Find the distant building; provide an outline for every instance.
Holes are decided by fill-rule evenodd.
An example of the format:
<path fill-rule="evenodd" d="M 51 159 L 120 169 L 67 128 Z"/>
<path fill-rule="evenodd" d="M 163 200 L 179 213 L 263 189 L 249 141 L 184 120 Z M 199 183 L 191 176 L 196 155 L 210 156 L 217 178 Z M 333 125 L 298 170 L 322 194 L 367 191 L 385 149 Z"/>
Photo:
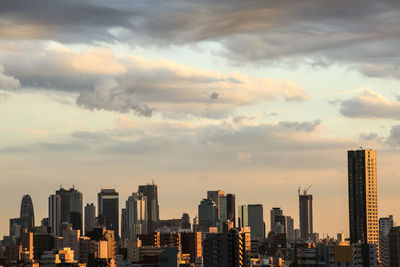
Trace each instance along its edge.
<path fill-rule="evenodd" d="M 54 235 L 59 236 L 61 235 L 61 199 L 59 195 L 50 195 L 48 199 L 48 206 L 49 226 L 51 227 L 51 231 Z"/>
<path fill-rule="evenodd" d="M 379 257 L 381 262 L 380 266 L 383 267 L 390 267 L 390 263 L 389 244 L 389 234 L 392 227 L 394 226 L 393 217 L 392 215 L 387 216 L 389 217 L 384 217 L 379 219 Z"/>
<path fill-rule="evenodd" d="M 376 151 L 368 149 L 367 150 L 361 149 L 360 150 L 348 151 L 348 184 L 349 206 L 350 238 L 351 244 L 361 242 L 361 243 L 374 244 L 379 248 L 379 228 L 378 217 L 377 194 L 377 174 Z"/>
<path fill-rule="evenodd" d="M 72 229 L 82 231 L 82 219 L 83 205 L 82 201 L 83 201 L 83 194 L 74 188 L 67 190 L 61 187 L 60 189 L 56 191 L 56 195 L 60 196 L 61 202 L 61 224 L 66 222 L 72 224 Z"/>
<path fill-rule="evenodd" d="M 378 265 L 378 261 L 377 248 L 376 244 L 370 244 L 358 242 L 359 243 L 355 243 L 351 244 L 352 250 L 352 266 L 355 267 L 377 267 Z"/>
<path fill-rule="evenodd" d="M 98 193 L 98 209 L 99 225 L 106 227 L 106 229 L 114 231 L 115 236 L 118 240 L 119 232 L 119 193 L 114 190 L 116 189 L 101 189 L 101 192 Z"/>
<path fill-rule="evenodd" d="M 251 239 L 256 239 L 261 240 L 261 241 L 265 239 L 265 224 L 263 218 L 263 205 L 259 204 L 252 204 L 248 205 L 245 205 L 239 206 L 239 217 L 238 221 L 239 227 L 245 227 L 249 226 L 251 230 Z"/>
<path fill-rule="evenodd" d="M 96 221 L 95 208 L 94 204 L 92 202 L 91 204 L 87 203 L 84 210 L 85 212 L 85 233 L 86 235 L 89 231 L 90 233 L 96 225 Z"/>
<path fill-rule="evenodd" d="M 230 220 L 232 223 L 233 221 L 234 228 L 236 224 L 236 208 L 235 195 L 233 194 L 227 194 L 226 197 L 227 216 L 227 220 Z"/>
<path fill-rule="evenodd" d="M 276 232 L 276 217 L 279 216 L 283 216 L 283 210 L 279 207 L 275 207 L 270 210 L 270 230 L 274 235 Z"/>
<path fill-rule="evenodd" d="M 12 218 L 11 220 L 10 218 L 9 229 L 9 236 L 14 237 L 18 237 L 20 236 L 21 228 L 21 223 L 20 218 Z"/>
<path fill-rule="evenodd" d="M 199 226 L 199 231 L 202 232 L 208 232 L 209 228 L 209 227 L 213 227 L 216 225 L 217 217 L 217 207 L 214 201 L 210 199 L 203 199 L 199 205 L 198 206 Z"/>
<path fill-rule="evenodd" d="M 127 224 L 128 225 L 124 225 L 125 229 L 125 234 L 127 239 L 135 239 L 137 235 L 142 234 L 147 234 L 149 225 L 148 201 L 147 196 L 142 193 L 132 193 L 126 202 Z M 156 225 L 152 223 L 152 227 L 155 227 Z"/>
<path fill-rule="evenodd" d="M 186 231 L 186 229 L 190 230 L 191 228 L 191 226 L 189 214 L 185 213 L 183 213 L 181 220 L 181 229 L 185 229 Z"/>
<path fill-rule="evenodd" d="M 306 192 L 303 193 L 305 194 L 299 194 L 299 218 L 300 234 L 300 238 L 304 240 L 307 240 L 311 238 L 311 234 L 313 233 L 313 209 L 312 202 L 313 198 L 311 194 L 306 194 Z"/>
<path fill-rule="evenodd" d="M 220 208 L 221 204 L 220 198 L 224 196 L 224 191 L 220 190 L 215 190 L 217 191 L 207 191 L 207 199 L 211 200 L 215 203 L 217 211 L 216 220 L 216 221 L 220 220 L 221 206 Z M 225 203 L 225 208 L 226 206 L 226 201 Z"/>
<path fill-rule="evenodd" d="M 24 195 L 21 202 L 20 217 L 20 225 L 22 229 L 26 229 L 30 230 L 35 226 L 34 211 L 32 200 L 30 196 L 28 195 Z"/>
<path fill-rule="evenodd" d="M 157 185 L 154 184 L 140 185 L 138 189 L 138 193 L 142 193 L 147 199 L 147 225 L 146 229 L 147 233 L 151 233 L 155 231 L 157 227 L 157 224 L 159 220 L 159 213 L 158 194 Z"/>
<path fill-rule="evenodd" d="M 202 243 L 201 232 L 185 232 L 181 233 L 181 240 L 182 254 L 186 254 L 190 255 L 190 263 L 195 263 L 196 259 L 202 257 Z"/>

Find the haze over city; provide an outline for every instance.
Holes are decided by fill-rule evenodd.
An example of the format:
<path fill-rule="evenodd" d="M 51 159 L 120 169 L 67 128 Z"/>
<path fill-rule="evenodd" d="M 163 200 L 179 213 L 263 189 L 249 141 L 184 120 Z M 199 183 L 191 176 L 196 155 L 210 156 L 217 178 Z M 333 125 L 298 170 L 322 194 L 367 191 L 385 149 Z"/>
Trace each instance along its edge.
<path fill-rule="evenodd" d="M 28 193 L 34 202 L 36 225 L 48 215 L 48 197 L 61 187 L 69 188 L 73 186 L 83 193 L 84 203 L 97 203 L 97 194 L 103 188 L 115 188 L 119 193 L 120 206 L 140 186 L 154 181 L 157 185 L 161 219 L 180 218 L 185 211 L 193 218 L 197 216 L 199 204 L 209 190 L 222 190 L 236 195 L 236 205 L 263 204 L 264 220 L 269 230 L 269 210 L 273 207 L 280 207 L 295 220 L 296 229 L 299 221 L 298 187 L 305 188 L 312 185 L 309 191 L 313 196 L 314 232 L 332 236 L 342 231 L 349 236 L 347 151 L 363 148 L 377 150 L 378 209 L 380 218 L 391 215 L 399 219 L 400 153 L 399 33 L 397 29 L 400 22 L 399 3 L 392 2 L 338 1 L 215 1 L 186 1 L 180 0 L 158 1 L 58 1 L 44 0 L 40 1 L 0 0 L 0 204 L 0 233 L 7 236 L 10 218 L 18 217 L 22 197 Z"/>

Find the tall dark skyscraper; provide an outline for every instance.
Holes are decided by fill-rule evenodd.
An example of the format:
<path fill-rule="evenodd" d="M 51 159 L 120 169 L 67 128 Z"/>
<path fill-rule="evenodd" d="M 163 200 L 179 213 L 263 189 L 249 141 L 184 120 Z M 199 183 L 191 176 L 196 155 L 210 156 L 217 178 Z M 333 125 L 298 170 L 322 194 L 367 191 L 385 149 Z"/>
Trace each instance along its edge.
<path fill-rule="evenodd" d="M 83 194 L 74 188 L 67 190 L 61 187 L 60 189 L 56 191 L 56 195 L 60 196 L 61 202 L 61 223 L 67 222 L 72 224 L 72 228 L 75 230 L 82 230 L 82 222 L 83 200 Z"/>
<path fill-rule="evenodd" d="M 32 200 L 30 196 L 28 195 L 24 195 L 21 202 L 20 217 L 20 221 L 21 229 L 25 228 L 29 230 L 33 228 L 35 225 L 34 214 L 34 210 Z"/>
<path fill-rule="evenodd" d="M 307 194 L 307 190 L 304 190 L 304 193 L 302 194 L 301 195 L 299 191 L 299 215 L 300 237 L 301 239 L 306 240 L 310 238 L 313 233 L 313 213 L 312 202 L 313 198 L 311 194 Z"/>
<path fill-rule="evenodd" d="M 84 210 L 85 212 L 85 216 L 84 214 L 85 220 L 85 234 L 86 234 L 92 231 L 95 226 L 96 222 L 95 207 L 93 203 L 89 204 L 90 203 L 87 203 Z"/>
<path fill-rule="evenodd" d="M 114 190 L 116 189 L 102 189 L 100 193 L 98 193 L 98 210 L 99 224 L 105 226 L 107 230 L 113 230 L 116 238 L 118 238 L 119 234 L 119 193 Z"/>
<path fill-rule="evenodd" d="M 251 239 L 257 239 L 261 241 L 265 240 L 265 225 L 263 217 L 263 205 L 259 204 L 251 204 L 239 206 L 238 217 L 238 227 L 246 227 L 250 226 L 251 232 Z"/>
<path fill-rule="evenodd" d="M 236 210 L 235 195 L 233 194 L 228 194 L 226 195 L 227 209 L 227 220 L 228 220 L 232 221 L 236 226 Z"/>
<path fill-rule="evenodd" d="M 147 213 L 148 219 L 147 232 L 150 233 L 154 232 L 156 230 L 159 219 L 159 211 L 158 198 L 157 185 L 154 184 L 140 185 L 138 189 L 138 193 L 142 193 L 143 195 L 147 197 Z"/>
<path fill-rule="evenodd" d="M 379 226 L 378 217 L 377 194 L 377 174 L 376 151 L 368 149 L 366 150 L 362 149 L 360 150 L 348 151 L 348 185 L 349 207 L 350 241 L 352 243 L 356 243 L 360 241 L 361 243 L 376 244 L 379 250 Z"/>

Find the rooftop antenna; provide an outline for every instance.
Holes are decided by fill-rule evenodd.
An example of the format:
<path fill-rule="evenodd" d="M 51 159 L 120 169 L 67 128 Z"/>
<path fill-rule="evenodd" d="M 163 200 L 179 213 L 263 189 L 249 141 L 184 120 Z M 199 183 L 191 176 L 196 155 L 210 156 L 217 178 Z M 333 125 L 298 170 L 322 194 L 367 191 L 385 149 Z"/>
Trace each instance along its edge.
<path fill-rule="evenodd" d="M 301 187 L 298 187 L 298 193 L 300 196 Z"/>

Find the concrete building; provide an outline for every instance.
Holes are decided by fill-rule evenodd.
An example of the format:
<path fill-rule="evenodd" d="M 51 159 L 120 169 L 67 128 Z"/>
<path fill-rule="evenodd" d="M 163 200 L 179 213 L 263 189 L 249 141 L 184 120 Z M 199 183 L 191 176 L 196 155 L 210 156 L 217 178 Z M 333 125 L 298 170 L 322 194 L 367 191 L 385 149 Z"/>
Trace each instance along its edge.
<path fill-rule="evenodd" d="M 217 211 L 216 219 L 217 221 L 220 220 L 221 204 L 220 198 L 224 196 L 224 191 L 220 190 L 215 190 L 217 191 L 207 191 L 207 199 L 211 200 L 215 203 Z M 225 202 L 225 213 L 226 211 L 226 200 Z"/>
<path fill-rule="evenodd" d="M 279 207 L 273 207 L 270 211 L 270 230 L 274 235 L 276 232 L 276 217 L 279 216 L 283 216 L 283 210 Z"/>
<path fill-rule="evenodd" d="M 194 264 L 196 260 L 196 258 L 201 258 L 202 256 L 202 243 L 201 232 L 185 232 L 181 233 L 181 240 L 182 254 L 188 254 L 190 258 L 190 263 Z"/>
<path fill-rule="evenodd" d="M 299 191 L 299 219 L 300 233 L 300 237 L 302 240 L 306 240 L 310 239 L 312 234 L 313 234 L 313 204 L 312 206 L 313 196 L 310 194 L 306 194 L 306 191 L 302 194 L 301 195 Z"/>
<path fill-rule="evenodd" d="M 233 194 L 227 194 L 226 197 L 227 216 L 227 220 L 233 222 L 233 225 L 235 228 L 236 224 L 236 208 L 235 195 Z"/>
<path fill-rule="evenodd" d="M 390 267 L 390 263 L 389 244 L 389 234 L 392 227 L 394 226 L 393 217 L 392 215 L 387 216 L 389 217 L 384 217 L 379 219 L 379 258 L 381 263 L 380 266 L 383 267 Z"/>
<path fill-rule="evenodd" d="M 148 209 L 148 205 L 147 196 L 142 193 L 133 193 L 126 202 L 127 224 L 125 227 L 125 231 L 124 235 L 127 235 L 127 239 L 134 239 L 140 234 L 148 234 L 148 228 L 149 224 L 148 220 L 149 218 Z M 154 226 L 154 224 L 151 225 Z"/>
<path fill-rule="evenodd" d="M 216 226 L 217 218 L 217 207 L 214 201 L 210 199 L 203 199 L 199 205 L 198 206 L 199 227 L 199 231 L 202 232 L 207 232 L 209 231 L 209 227 L 214 227 Z"/>
<path fill-rule="evenodd" d="M 98 193 L 98 211 L 99 225 L 107 228 L 105 229 L 114 231 L 115 236 L 118 240 L 119 234 L 119 193 L 114 189 L 101 189 L 101 192 Z"/>
<path fill-rule="evenodd" d="M 352 266 L 355 267 L 377 267 L 378 265 L 378 259 L 377 248 L 376 244 L 371 244 L 359 242 L 357 243 L 353 243 L 351 244 L 352 250 Z"/>
<path fill-rule="evenodd" d="M 63 239 L 63 247 L 66 248 L 70 248 L 75 252 L 75 256 L 78 260 L 79 259 L 79 255 L 80 247 L 79 242 L 80 234 L 80 230 L 74 230 L 70 224 L 67 228 L 62 231 Z"/>
<path fill-rule="evenodd" d="M 74 187 L 67 190 L 61 187 L 56 191 L 56 195 L 60 196 L 61 202 L 61 224 L 68 223 L 72 224 L 72 229 L 82 231 L 82 222 L 83 202 L 83 197 L 82 193 L 75 189 Z"/>
<path fill-rule="evenodd" d="M 87 203 L 84 210 L 85 222 L 84 224 L 85 226 L 84 230 L 86 235 L 89 231 L 90 233 L 96 225 L 96 220 L 95 207 L 93 203 L 89 204 L 90 203 Z"/>
<path fill-rule="evenodd" d="M 157 227 L 157 224 L 159 220 L 159 211 L 158 196 L 158 192 L 157 185 L 154 184 L 140 185 L 138 189 L 138 193 L 142 193 L 144 197 L 145 196 L 146 196 L 147 202 L 146 209 L 147 207 L 147 227 L 146 231 L 147 233 L 151 233 L 155 231 Z"/>
<path fill-rule="evenodd" d="M 379 250 L 379 231 L 377 193 L 377 172 L 376 151 L 368 149 L 366 150 L 362 149 L 360 150 L 348 151 L 348 184 L 349 208 L 350 240 L 351 244 L 359 242 L 369 244 L 375 244 Z"/>
<path fill-rule="evenodd" d="M 398 226 L 392 228 L 389 233 L 389 252 L 390 266 L 393 267 L 400 267 L 400 227 Z"/>
<path fill-rule="evenodd" d="M 61 200 L 60 196 L 54 194 L 49 196 L 48 201 L 48 210 L 49 226 L 51 227 L 51 231 L 54 235 L 59 236 L 61 235 Z"/>
<path fill-rule="evenodd" d="M 238 219 L 238 227 L 250 227 L 251 231 L 251 239 L 257 239 L 261 241 L 265 240 L 265 224 L 263 218 L 263 205 L 259 204 L 252 204 L 246 205 L 239 206 Z"/>

